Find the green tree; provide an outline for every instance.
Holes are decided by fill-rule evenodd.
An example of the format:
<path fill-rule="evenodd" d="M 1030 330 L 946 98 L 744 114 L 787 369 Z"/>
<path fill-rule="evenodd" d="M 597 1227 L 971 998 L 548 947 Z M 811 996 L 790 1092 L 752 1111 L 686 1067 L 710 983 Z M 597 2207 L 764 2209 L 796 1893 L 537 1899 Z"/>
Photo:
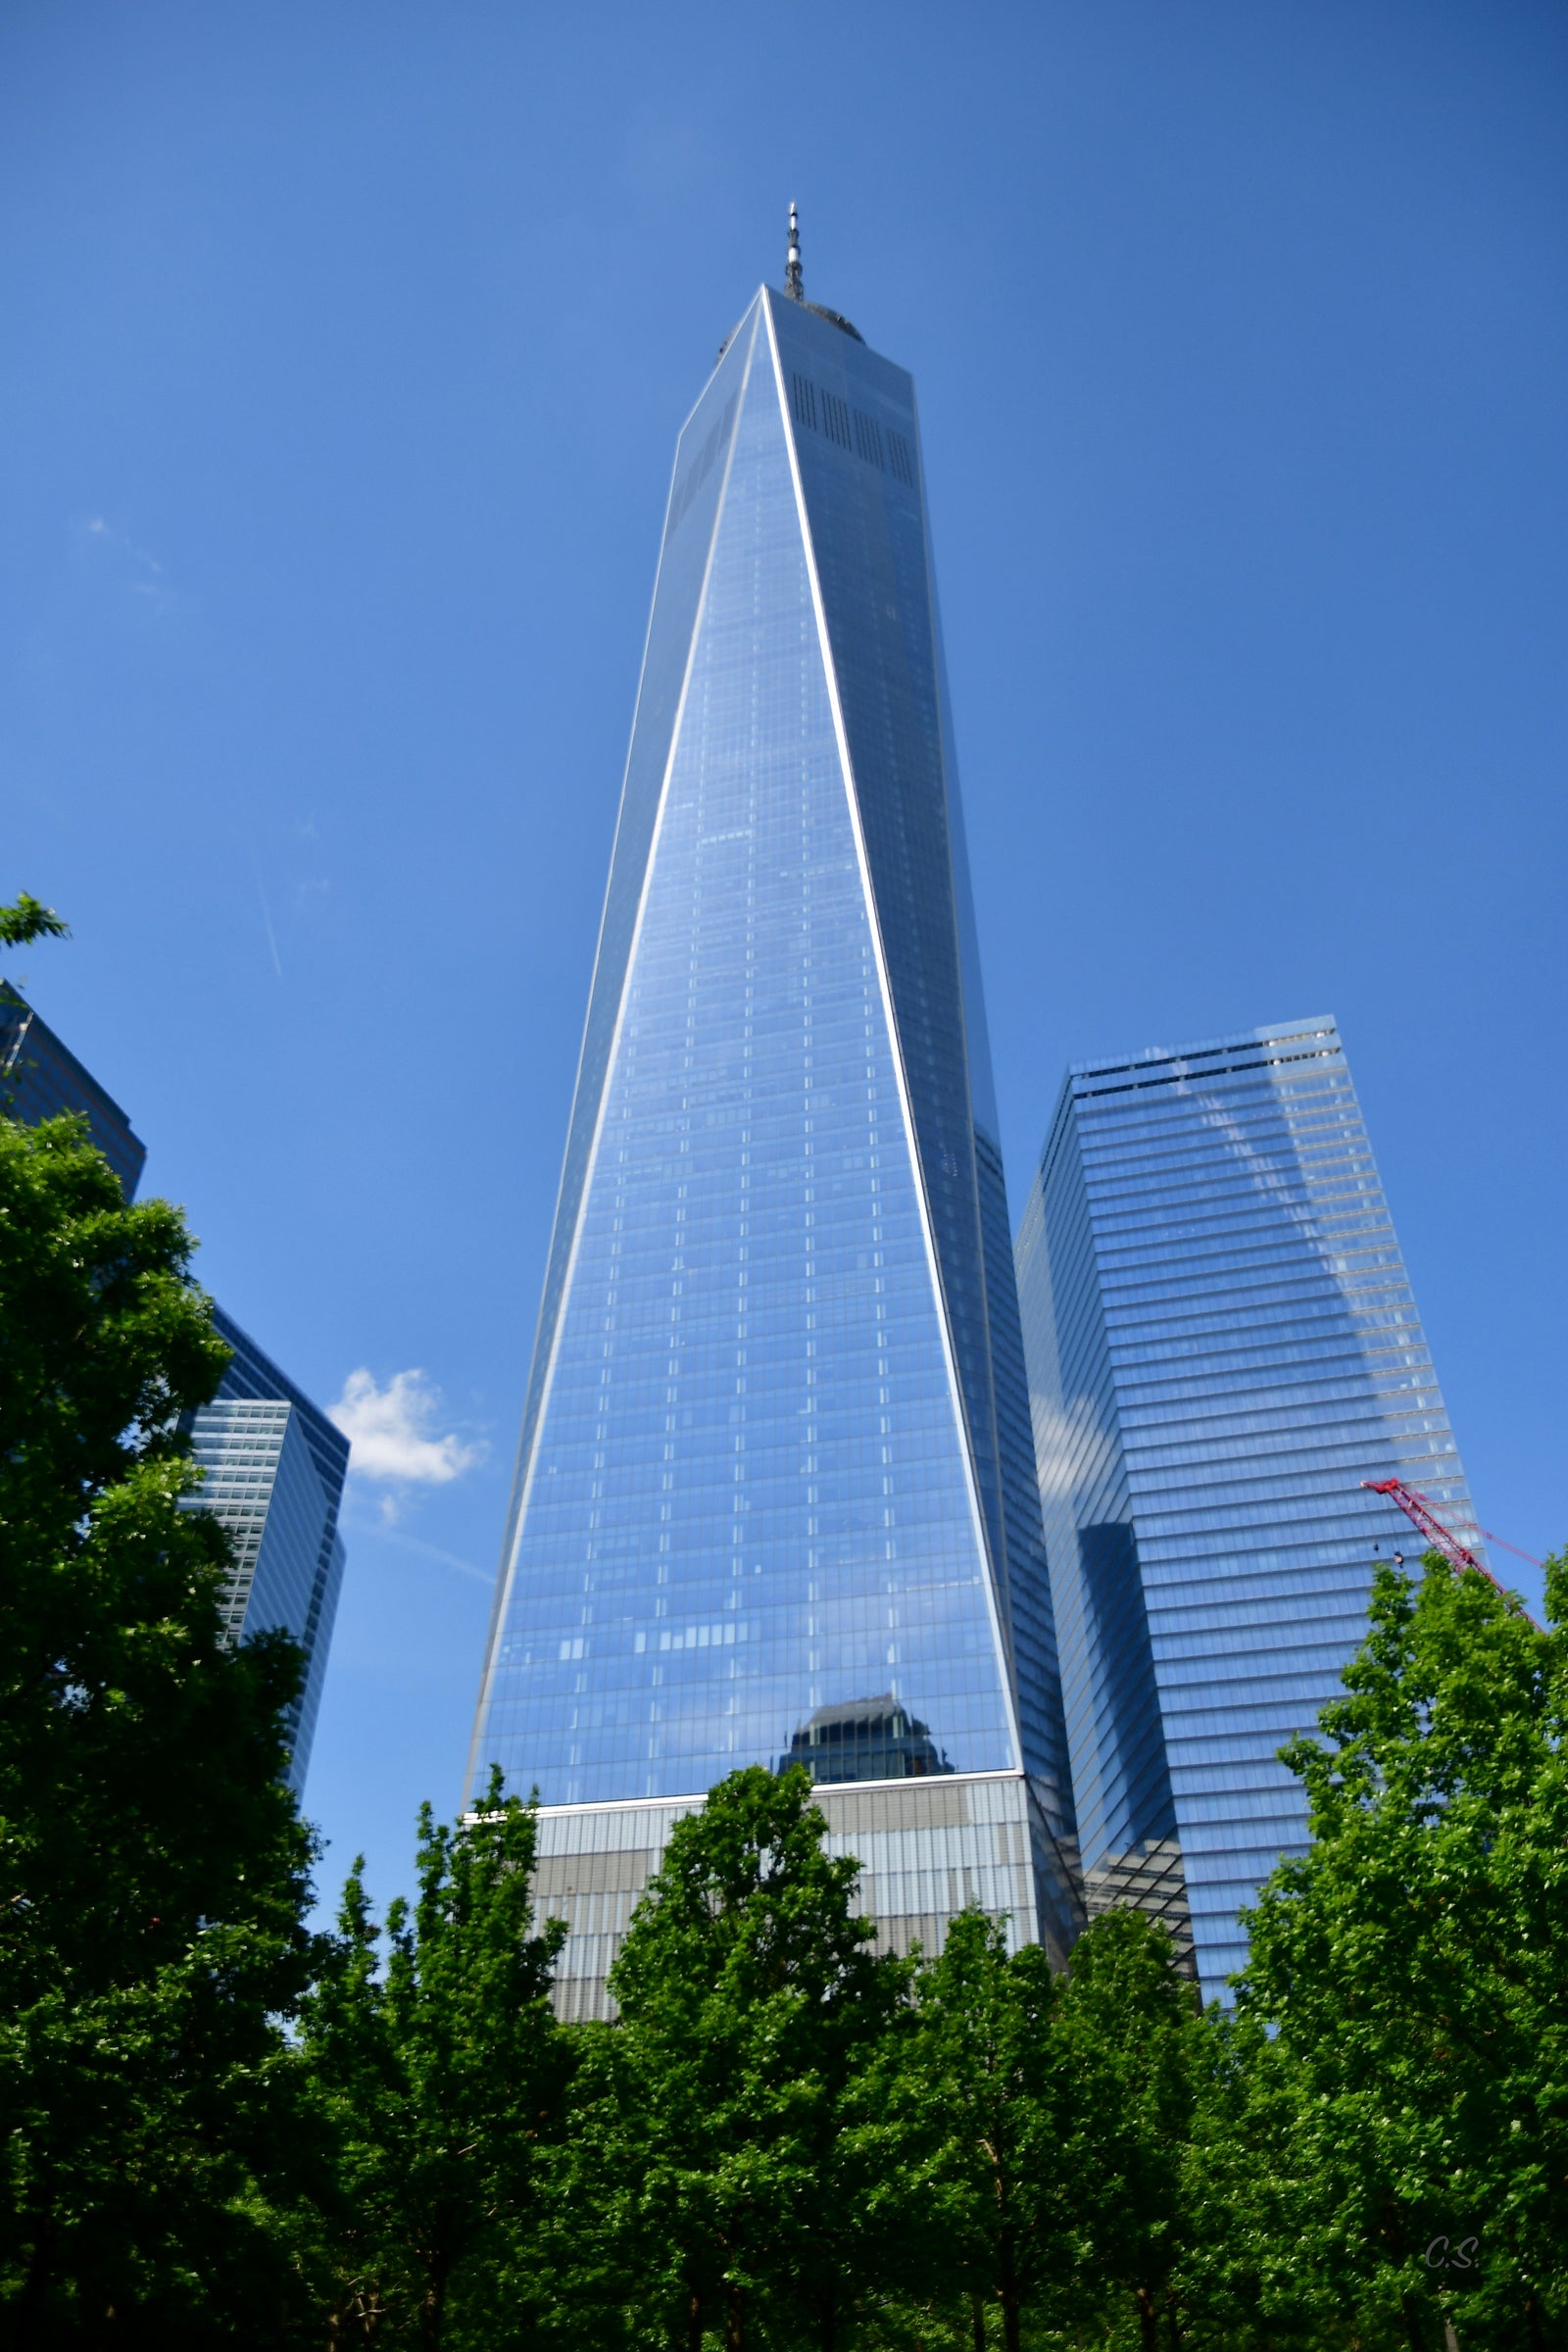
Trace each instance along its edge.
<path fill-rule="evenodd" d="M 1309 2201 L 1296 2168 L 1296 2135 L 1301 2117 L 1303 2084 L 1253 2011 L 1227 2012 L 1214 2002 L 1202 2016 L 1192 2043 L 1193 2107 L 1187 2142 L 1181 2153 L 1181 2218 L 1175 2279 L 1177 2302 L 1168 2315 L 1170 2341 L 1284 2352 L 1351 2352 L 1359 2340 L 1346 2325 Z"/>
<path fill-rule="evenodd" d="M 57 912 L 24 891 L 14 903 L 0 906 L 0 945 L 12 946 L 24 945 L 44 938 L 69 936 L 69 927 Z"/>
<path fill-rule="evenodd" d="M 499 1770 L 478 1812 L 455 1828 L 435 1825 L 429 1806 L 420 1811 L 417 1901 L 395 1900 L 387 1912 L 385 1967 L 358 1863 L 345 1890 L 338 1933 L 305 2009 L 300 2051 L 331 2139 L 339 2190 L 324 2216 L 334 2284 L 331 2324 L 336 2336 L 490 2346 L 531 2340 L 541 2324 L 527 2235 L 537 2224 L 548 2172 L 542 2154 L 557 2130 L 565 2072 L 565 2046 L 550 2006 L 551 1977 L 566 1929 L 558 1919 L 534 1926 L 535 1808 L 503 1794 Z"/>
<path fill-rule="evenodd" d="M 298 1654 L 279 1639 L 227 1648 L 218 1605 L 230 1555 L 219 1523 L 190 1507 L 199 1480 L 179 1432 L 179 1416 L 212 1396 L 227 1356 L 190 1276 L 191 1242 L 178 1210 L 158 1200 L 131 1208 L 78 1118 L 29 1128 L 0 1116 L 0 2301 L 12 2342 L 274 2341 L 290 2299 L 290 2268 L 266 2183 L 282 2178 L 289 2142 L 288 2056 L 275 2021 L 291 2009 L 308 1975 L 308 1839 L 283 1783 L 282 1711 L 298 1687 Z M 0 927 L 10 943 L 62 929 L 58 918 L 24 899 Z"/>
<path fill-rule="evenodd" d="M 938 2310 L 959 2302 L 968 2310 L 975 2345 L 984 2345 L 986 2310 L 999 2311 L 1005 2352 L 1018 2352 L 1027 2316 L 1064 2321 L 1081 2310 L 1090 2275 L 1088 2218 L 1097 2196 L 1095 2139 L 1087 2125 L 1103 2102 L 1103 2069 L 1087 2037 L 1069 2031 L 1061 1988 L 1041 1946 L 1028 1943 L 1009 1955 L 1005 1929 L 977 1909 L 955 1917 L 940 1956 L 918 1975 L 915 2025 L 906 2043 L 888 2045 L 871 2092 L 881 2143 L 879 2179 L 870 2191 L 871 2210 L 901 2248 L 901 2264 L 910 2294 Z"/>
<path fill-rule="evenodd" d="M 642 2187 L 647 2134 L 620 2027 L 596 2021 L 564 2028 L 569 2065 L 559 2139 L 539 2152 L 540 2197 L 537 2219 L 503 2289 L 511 2308 L 537 2312 L 539 2334 L 573 2348 L 591 2344 L 596 2352 L 664 2342 L 662 2281 L 666 2249 L 650 2242 Z M 498 2329 L 485 2350 L 492 2352 L 511 2339 Z"/>
<path fill-rule="evenodd" d="M 677 1822 L 612 1973 L 626 2091 L 620 2163 L 635 2188 L 627 2217 L 656 2283 L 662 2340 L 698 2352 L 708 2328 L 721 2325 L 726 2352 L 739 2352 L 769 2316 L 826 2349 L 847 2336 L 855 2286 L 854 2213 L 837 2193 L 854 2081 L 903 1995 L 907 1969 L 871 1949 L 875 1930 L 851 1910 L 858 1863 L 823 1853 L 824 1817 L 800 1767 L 779 1776 L 754 1766 L 716 1786 L 702 1810 Z"/>
<path fill-rule="evenodd" d="M 1368 1641 L 1345 1674 L 1346 1696 L 1322 1711 L 1323 1741 L 1302 1738 L 1283 1752 L 1309 1795 L 1311 1849 L 1274 1873 L 1250 1917 L 1250 1951 L 1239 2000 L 1273 2036 L 1257 2070 L 1258 2092 L 1279 2098 L 1282 2074 L 1296 2092 L 1284 2152 L 1302 2247 L 1362 2338 L 1440 2348 L 1450 2326 L 1461 2343 L 1494 2351 L 1561 2343 L 1568 2321 L 1568 1565 L 1548 1562 L 1546 1634 L 1474 1571 L 1458 1576 L 1432 1554 L 1419 1583 L 1385 1566 L 1375 1577 Z"/>
<path fill-rule="evenodd" d="M 1145 2352 L 1157 2352 L 1162 2323 L 1173 2344 L 1179 2340 L 1182 2256 L 1187 2242 L 1186 2173 L 1197 2101 L 1201 2025 L 1196 1985 L 1179 1971 L 1171 1936 L 1163 1926 L 1135 1909 L 1119 1907 L 1094 1919 L 1073 1949 L 1070 1984 L 1064 1996 L 1065 2023 L 1087 2043 L 1086 2056 L 1104 2088 L 1081 2123 L 1085 2162 L 1097 2181 L 1091 2225 L 1095 2266 L 1105 2283 L 1131 2296 Z"/>

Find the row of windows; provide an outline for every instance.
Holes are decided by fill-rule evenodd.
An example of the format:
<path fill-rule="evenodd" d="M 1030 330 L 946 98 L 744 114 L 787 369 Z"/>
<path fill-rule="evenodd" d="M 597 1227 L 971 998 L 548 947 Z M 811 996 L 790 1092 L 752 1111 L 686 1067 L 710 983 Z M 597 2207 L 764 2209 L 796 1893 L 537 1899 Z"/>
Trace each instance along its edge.
<path fill-rule="evenodd" d="M 1143 1136 L 1135 1149 L 1132 1138 L 1103 1136 L 1083 1155 L 1086 1179 L 1095 1192 L 1118 1181 L 1154 1194 L 1238 1156 L 1260 1171 L 1301 1169 L 1313 1177 L 1337 1167 L 1363 1174 L 1374 1169 L 1370 1149 L 1361 1124 L 1347 1111 L 1316 1106 L 1288 1117 L 1271 1098 L 1265 1102 L 1234 1106 L 1224 1115 L 1195 1105 L 1199 1113 L 1171 1123 L 1157 1142 Z"/>
<path fill-rule="evenodd" d="M 1069 1078 L 1122 1075 L 1152 1070 L 1189 1070 L 1196 1062 L 1227 1059 L 1240 1055 L 1258 1057 L 1289 1048 L 1305 1046 L 1339 1048 L 1337 1033 L 1331 1021 L 1325 1026 L 1310 1026 L 1267 1036 L 1257 1032 L 1234 1033 L 1226 1037 L 1189 1045 L 1175 1052 L 1155 1048 L 1120 1060 L 1091 1060 L 1069 1064 Z"/>
<path fill-rule="evenodd" d="M 828 439 L 847 451 L 853 448 L 862 461 L 881 469 L 890 469 L 901 483 L 913 488 L 915 478 L 910 445 L 903 433 L 889 426 L 885 432 L 878 420 L 858 409 L 852 409 L 838 394 L 816 387 L 808 378 L 798 372 L 792 374 L 792 404 L 797 425 L 824 433 Z"/>
<path fill-rule="evenodd" d="M 1104 1317 L 1113 1343 L 1126 1331 L 1136 1331 L 1152 1339 L 1192 1331 L 1235 1328 L 1240 1320 L 1253 1321 L 1256 1309 L 1279 1308 L 1279 1314 L 1263 1313 L 1261 1323 L 1291 1329 L 1305 1328 L 1339 1304 L 1347 1314 L 1360 1318 L 1372 1311 L 1405 1307 L 1413 1321 L 1413 1305 L 1408 1286 L 1393 1269 L 1366 1269 L 1356 1280 L 1336 1279 L 1323 1268 L 1309 1264 L 1298 1268 L 1259 1269 L 1221 1284 L 1177 1280 L 1106 1287 Z M 1197 1315 L 1191 1310 L 1199 1302 L 1223 1311 Z"/>
<path fill-rule="evenodd" d="M 1170 1089 L 1173 1094 L 1184 1095 L 1197 1088 L 1219 1091 L 1228 1077 L 1235 1075 L 1249 1081 L 1260 1070 L 1284 1072 L 1297 1064 L 1330 1062 L 1339 1057 L 1337 1048 L 1321 1048 L 1300 1053 L 1275 1055 L 1262 1062 L 1238 1062 L 1219 1072 L 1190 1075 L 1177 1071 L 1108 1087 L 1096 1087 L 1073 1081 L 1072 1093 L 1075 1102 L 1091 1102 L 1100 1098 L 1143 1093 L 1147 1090 Z"/>
<path fill-rule="evenodd" d="M 1069 1113 L 1087 1148 L 1103 1137 L 1123 1133 L 1143 1139 L 1157 1139 L 1181 1123 L 1192 1123 L 1194 1108 L 1211 1104 L 1230 1110 L 1237 1105 L 1269 1104 L 1288 1112 L 1339 1102 L 1358 1117 L 1348 1069 L 1342 1058 L 1317 1063 L 1311 1070 L 1231 1071 L 1181 1084 L 1166 1094 L 1140 1102 L 1076 1099 Z"/>
<path fill-rule="evenodd" d="M 1085 1117 L 1080 1143 L 1083 1165 L 1089 1179 L 1117 1167 L 1153 1173 L 1162 1168 L 1177 1168 L 1211 1151 L 1217 1134 L 1244 1136 L 1255 1149 L 1312 1157 L 1324 1152 L 1371 1152 L 1366 1132 L 1348 1087 L 1329 1086 L 1316 1097 L 1286 1097 L 1271 1089 L 1226 1095 L 1221 1104 L 1197 1095 L 1167 1106 L 1159 1117 L 1137 1114 Z"/>
<path fill-rule="evenodd" d="M 1223 1347 L 1139 1349 L 1126 1343 L 1118 1349 L 1118 1408 L 1130 1424 L 1134 1411 L 1141 1406 L 1146 1427 L 1159 1418 L 1154 1406 L 1184 1399 L 1238 1394 L 1266 1385 L 1239 1382 L 1238 1373 L 1268 1370 L 1276 1376 L 1265 1386 L 1277 1397 L 1297 1392 L 1306 1376 L 1300 1368 L 1317 1365 L 1328 1380 L 1354 1354 L 1346 1342 L 1358 1336 L 1347 1320 L 1324 1323 L 1311 1339 L 1279 1340 L 1270 1345 L 1250 1347 L 1230 1343 Z M 1401 1369 L 1421 1376 L 1411 1384 L 1420 1389 L 1434 1388 L 1429 1357 L 1420 1343 L 1419 1326 L 1396 1331 L 1364 1330 L 1362 1353 L 1379 1359 L 1386 1374 Z M 1176 1378 L 1167 1367 L 1179 1357 L 1200 1368 Z"/>

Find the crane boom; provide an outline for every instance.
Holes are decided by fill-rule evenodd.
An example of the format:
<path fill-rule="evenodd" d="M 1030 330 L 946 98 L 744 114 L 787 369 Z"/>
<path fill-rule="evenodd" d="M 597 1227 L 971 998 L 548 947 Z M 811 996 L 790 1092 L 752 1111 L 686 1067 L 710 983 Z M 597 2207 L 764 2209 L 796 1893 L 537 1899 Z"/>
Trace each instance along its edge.
<path fill-rule="evenodd" d="M 1454 1535 L 1437 1515 L 1428 1497 L 1409 1488 L 1396 1477 L 1381 1481 L 1361 1481 L 1362 1488 L 1393 1499 L 1432 1546 L 1438 1550 L 1458 1570 L 1473 1569 L 1480 1574 L 1517 1609 L 1520 1605 L 1485 1565 L 1483 1561 Z"/>

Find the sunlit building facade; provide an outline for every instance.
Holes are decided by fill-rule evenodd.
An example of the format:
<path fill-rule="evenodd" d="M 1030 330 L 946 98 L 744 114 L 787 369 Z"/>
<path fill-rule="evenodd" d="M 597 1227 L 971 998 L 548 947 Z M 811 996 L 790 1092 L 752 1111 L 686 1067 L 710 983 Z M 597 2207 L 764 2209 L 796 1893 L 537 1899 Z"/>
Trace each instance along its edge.
<path fill-rule="evenodd" d="M 234 1564 L 221 1600 L 226 1635 L 234 1642 L 258 1631 L 283 1629 L 305 1653 L 304 1686 L 286 1720 L 289 1786 L 303 1793 L 346 1559 L 338 1522 L 350 1445 L 325 1415 L 231 1317 L 215 1304 L 214 1325 L 233 1352 L 214 1400 L 188 1417 L 184 1427 L 205 1477 L 189 1507 L 209 1509 L 229 1531 Z M 17 991 L 0 982 L 0 1112 L 29 1126 L 66 1111 L 86 1115 L 91 1140 L 120 1178 L 128 1201 L 134 1197 L 147 1152 L 122 1108 Z"/>
<path fill-rule="evenodd" d="M 133 1198 L 145 1163 L 146 1148 L 132 1130 L 128 1116 L 18 990 L 0 980 L 0 1113 L 30 1127 L 61 1113 L 78 1113 L 86 1116 L 91 1140 L 118 1175 L 127 1200 Z"/>
<path fill-rule="evenodd" d="M 289 1782 L 298 1793 L 304 1790 L 345 1565 L 338 1517 L 349 1459 L 349 1443 L 324 1414 L 221 1308 L 214 1306 L 215 1324 L 233 1353 L 215 1399 L 192 1415 L 188 1431 L 205 1478 L 196 1500 L 229 1530 L 235 1564 L 223 1596 L 226 1630 L 233 1641 L 266 1630 L 284 1630 L 306 1655 L 303 1688 L 288 1717 Z"/>
<path fill-rule="evenodd" d="M 912 382 L 833 314 L 763 288 L 734 331 L 679 438 L 475 1730 L 470 1788 L 496 1763 L 544 1801 L 542 1886 L 575 1924 L 565 1959 L 567 2007 L 599 2004 L 604 1970 L 671 1821 L 737 1765 L 803 1760 L 818 1782 L 835 1839 L 862 1855 L 866 1902 L 889 1941 L 938 1943 L 954 1908 L 976 1898 L 1064 1953 L 1078 1923 L 1072 1815 L 1009 1242 L 931 568 Z"/>
<path fill-rule="evenodd" d="M 1446 1519 L 1469 1518 L 1465 1482 L 1336 1026 L 1327 1015 L 1071 1067 L 1018 1234 L 1017 1266 L 1088 1907 L 1133 1899 L 1167 1919 L 1211 1996 L 1246 1957 L 1238 1913 L 1281 1856 L 1303 1848 L 1306 1817 L 1298 1785 L 1276 1760 L 1282 1741 L 1311 1728 L 1362 1636 L 1373 1559 L 1415 1547 L 1405 1519 L 1360 1482 L 1397 1477 L 1431 1496 Z"/>

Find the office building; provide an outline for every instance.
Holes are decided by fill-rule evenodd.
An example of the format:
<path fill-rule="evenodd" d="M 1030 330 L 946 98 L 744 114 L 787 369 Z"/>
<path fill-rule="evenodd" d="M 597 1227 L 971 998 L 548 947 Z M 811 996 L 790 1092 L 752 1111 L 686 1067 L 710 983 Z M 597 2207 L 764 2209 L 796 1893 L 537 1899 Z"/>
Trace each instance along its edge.
<path fill-rule="evenodd" d="M 66 1112 L 81 1112 L 87 1117 L 91 1139 L 119 1177 L 127 1200 L 134 1196 L 146 1157 L 146 1148 L 132 1131 L 127 1115 L 11 984 L 0 980 L 0 1111 L 29 1127 Z"/>
<path fill-rule="evenodd" d="M 192 1507 L 209 1507 L 230 1532 L 236 1562 L 222 1603 L 226 1632 L 234 1642 L 259 1630 L 281 1627 L 304 1648 L 305 1684 L 287 1722 L 290 1786 L 303 1791 L 346 1556 L 336 1526 L 349 1454 L 348 1441 L 231 1318 L 215 1305 L 216 1328 L 234 1352 L 215 1399 L 192 1415 L 186 1427 L 206 1477 Z M 126 1115 L 34 1010 L 8 984 L 0 983 L 0 1111 L 29 1126 L 63 1112 L 86 1113 L 91 1139 L 120 1177 L 127 1200 L 133 1198 L 147 1155 Z"/>
<path fill-rule="evenodd" d="M 305 1651 L 305 1682 L 287 1722 L 290 1787 L 303 1793 L 345 1563 L 337 1517 L 349 1459 L 349 1442 L 312 1401 L 222 1309 L 214 1305 L 214 1324 L 233 1352 L 215 1398 L 189 1417 L 193 1452 L 206 1473 L 197 1500 L 229 1531 L 236 1564 L 222 1601 L 230 1639 L 281 1627 Z"/>
<path fill-rule="evenodd" d="M 1444 1517 L 1468 1517 L 1466 1486 L 1336 1026 L 1327 1015 L 1071 1067 L 1021 1222 L 1017 1264 L 1086 1891 L 1091 1909 L 1135 1899 L 1167 1918 L 1211 1997 L 1246 1958 L 1238 1912 L 1281 1856 L 1303 1849 L 1306 1818 L 1300 1788 L 1276 1758 L 1282 1741 L 1311 1728 L 1363 1635 L 1373 1557 L 1415 1548 L 1402 1515 L 1360 1482 L 1396 1476 L 1430 1495 Z"/>
<path fill-rule="evenodd" d="M 1069 1788 L 1004 1190 L 934 591 L 912 381 L 843 319 L 803 300 L 794 249 L 788 292 L 758 291 L 679 435 L 477 1717 L 469 1788 L 498 1760 L 513 1788 L 542 1794 L 541 1887 L 575 1926 L 563 1965 L 568 2012 L 600 2006 L 604 1969 L 671 1821 L 737 1766 L 802 1759 L 819 1783 L 834 1840 L 865 1863 L 864 1899 L 888 1942 L 938 1944 L 954 1908 L 975 1898 L 1064 1954 L 1079 1922 Z"/>

